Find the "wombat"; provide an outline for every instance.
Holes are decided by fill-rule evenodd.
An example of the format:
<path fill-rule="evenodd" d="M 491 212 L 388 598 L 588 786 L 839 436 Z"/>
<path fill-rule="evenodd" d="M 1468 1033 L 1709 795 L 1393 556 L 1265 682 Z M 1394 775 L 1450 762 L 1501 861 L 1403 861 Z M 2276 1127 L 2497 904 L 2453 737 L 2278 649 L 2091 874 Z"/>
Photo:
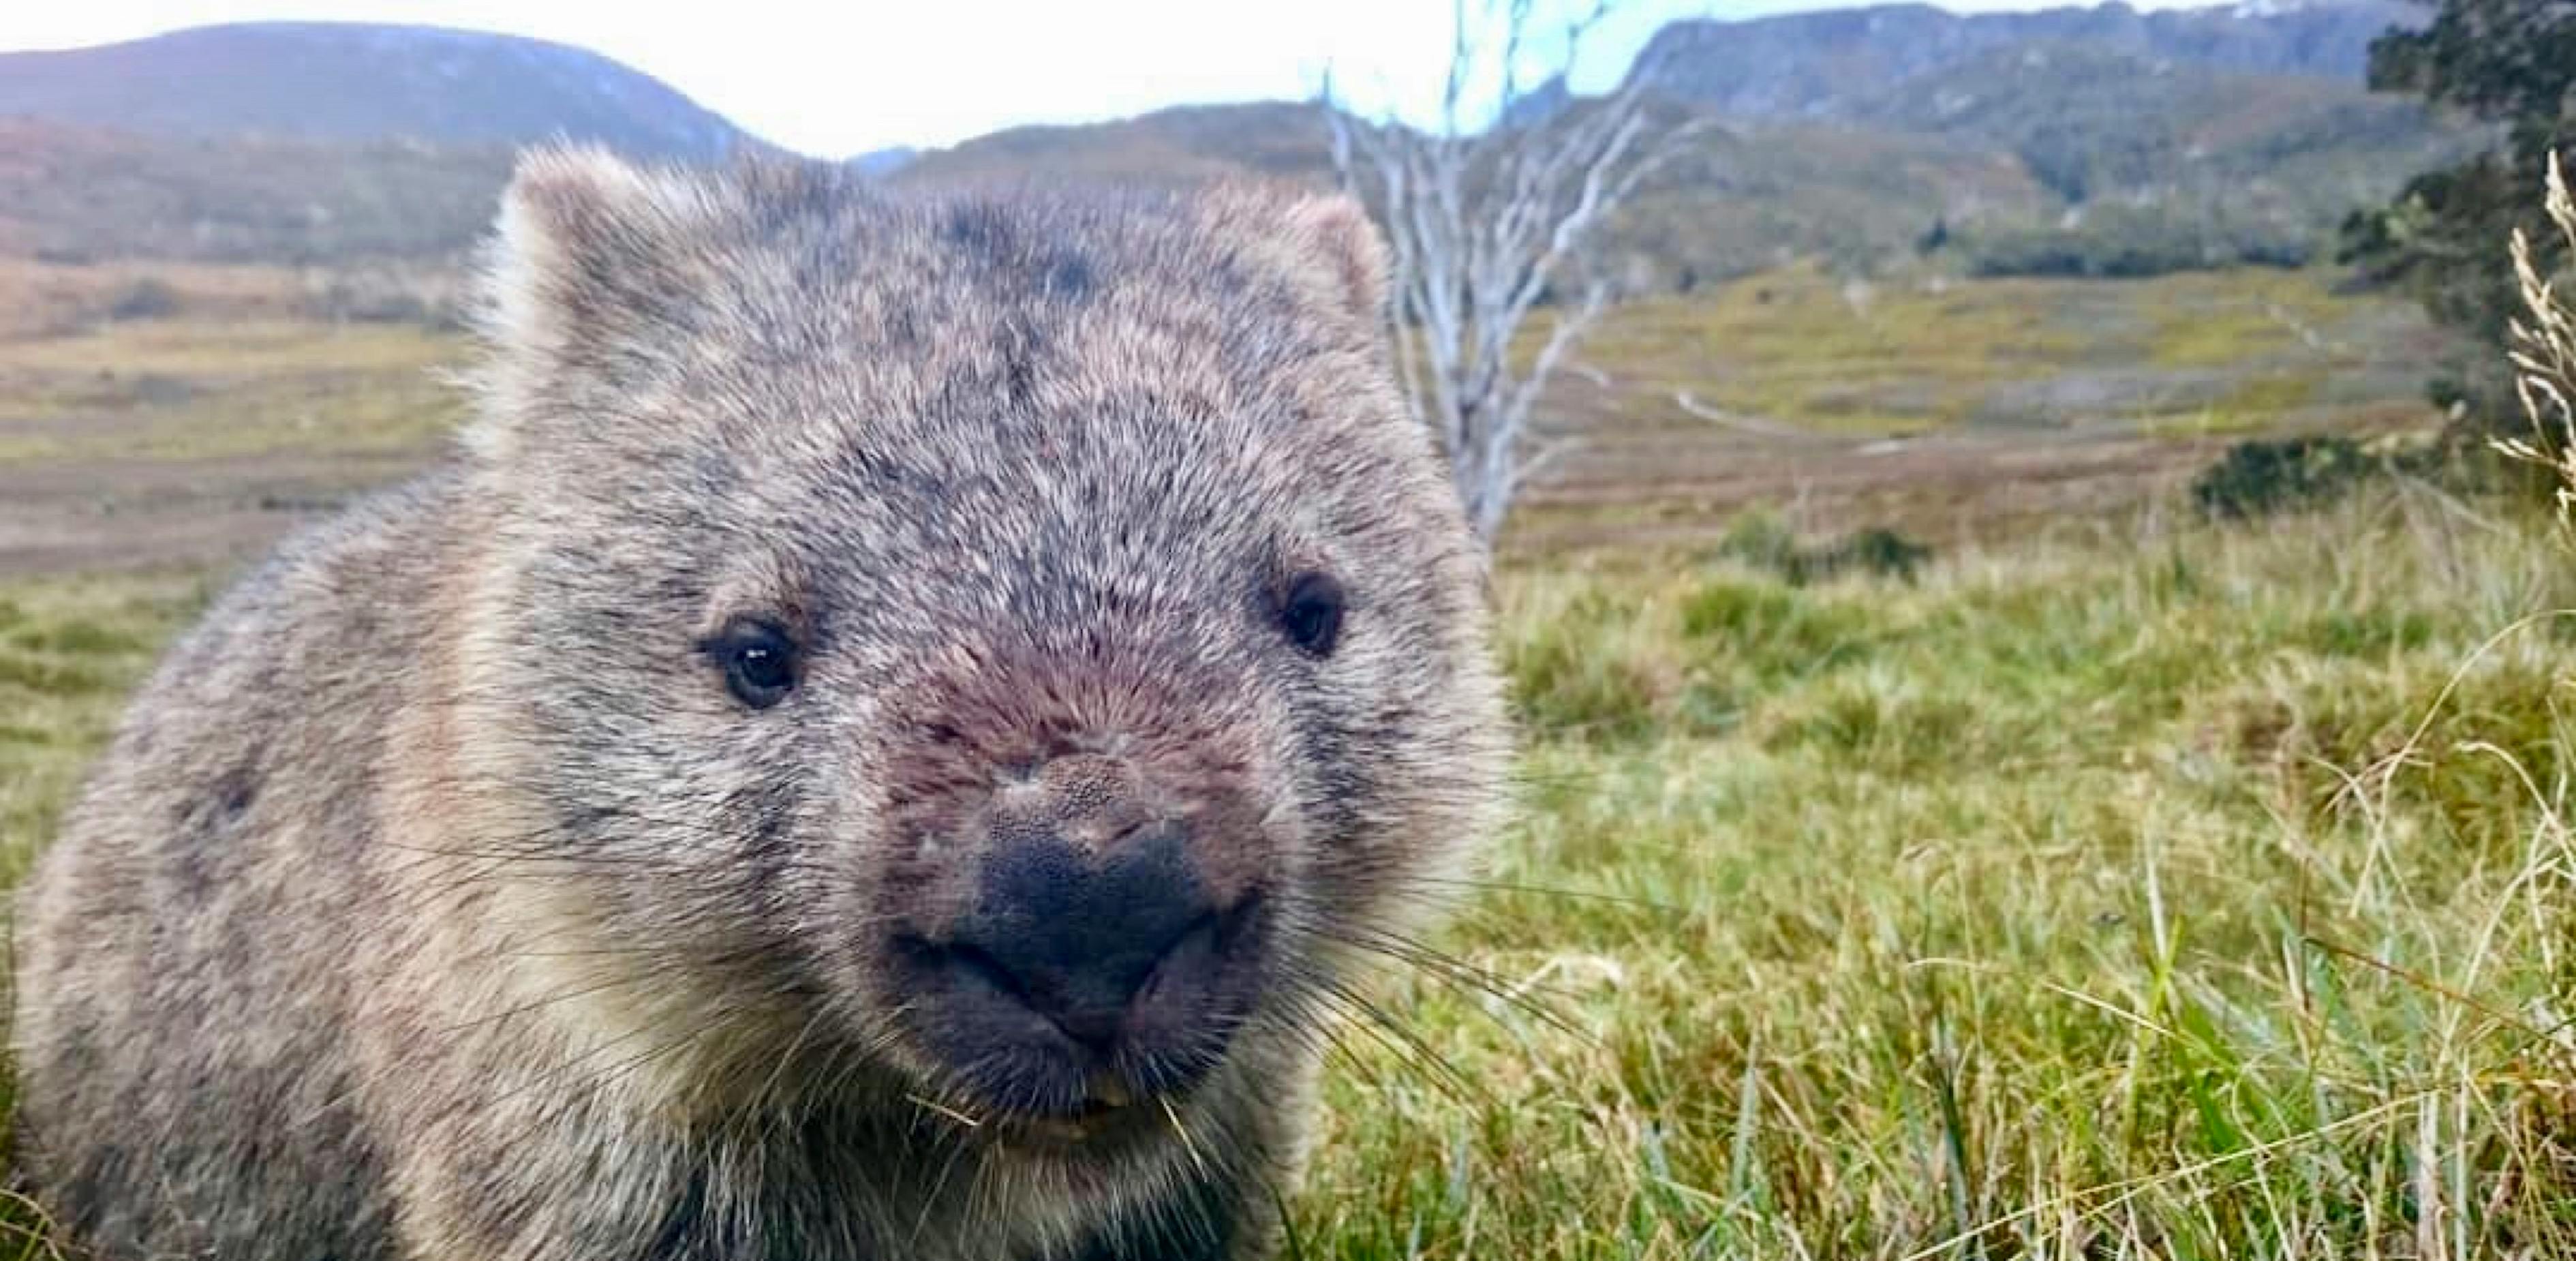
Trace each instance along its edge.
<path fill-rule="evenodd" d="M 1386 264 L 1362 208 L 1344 198 L 1238 187 L 1190 192 L 887 191 L 832 167 L 772 160 L 695 174 L 562 147 L 525 157 L 506 195 L 486 280 L 476 416 L 447 464 L 292 541 L 219 602 L 152 677 L 21 898 L 15 966 L 25 1180 L 74 1245 L 104 1256 L 334 1261 L 1216 1259 L 1271 1255 L 1332 1016 L 1445 900 L 1496 812 L 1507 744 L 1488 658 L 1483 565 L 1430 434 L 1403 413 L 1381 318 Z"/>

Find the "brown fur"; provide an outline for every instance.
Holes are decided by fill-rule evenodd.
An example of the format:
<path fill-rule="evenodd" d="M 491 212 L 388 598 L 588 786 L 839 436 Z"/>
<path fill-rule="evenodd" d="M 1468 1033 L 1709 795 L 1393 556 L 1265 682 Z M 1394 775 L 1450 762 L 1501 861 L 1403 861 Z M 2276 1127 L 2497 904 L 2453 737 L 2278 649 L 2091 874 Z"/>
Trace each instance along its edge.
<path fill-rule="evenodd" d="M 75 1238 L 109 1256 L 436 1260 L 1242 1258 L 1269 1254 L 1277 1199 L 1299 1163 L 1323 1015 L 1369 968 L 1368 942 L 1417 928 L 1490 820 L 1503 759 L 1476 557 L 1427 435 L 1402 420 L 1377 326 L 1384 271 L 1367 222 L 1350 202 L 1238 190 L 1183 196 L 885 195 L 827 168 L 756 164 L 720 177 L 633 168 L 589 151 L 531 156 L 508 195 L 490 283 L 483 413 L 454 463 L 290 544 L 226 597 L 156 673 L 24 895 L 17 939 L 22 1142 L 35 1191 Z M 1073 1137 L 1025 1124 L 937 1047 L 940 1013 L 885 951 L 889 932 L 954 916 L 983 831 L 1057 827 L 1091 845 L 1147 816 L 1194 819 L 1191 860 L 1222 897 L 1260 888 L 1275 952 L 1258 1000 L 1202 1082 Z M 746 611 L 780 621 L 810 649 L 789 702 L 747 712 L 697 646 Z M 1327 660 L 1298 655 L 1272 616 L 1286 575 L 1325 569 L 1349 590 L 1347 630 Z"/>

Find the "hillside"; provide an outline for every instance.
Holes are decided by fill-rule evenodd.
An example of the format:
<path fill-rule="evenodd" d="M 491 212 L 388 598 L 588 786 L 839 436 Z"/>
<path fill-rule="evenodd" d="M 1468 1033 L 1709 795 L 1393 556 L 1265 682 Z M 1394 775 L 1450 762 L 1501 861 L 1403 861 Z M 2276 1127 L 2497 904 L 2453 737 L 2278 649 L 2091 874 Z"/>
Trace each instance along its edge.
<path fill-rule="evenodd" d="M 1741 20 L 1683 20 L 1666 25 L 1649 43 L 1636 64 L 1665 91 L 1733 116 L 1866 117 L 1875 94 L 1887 86 L 1965 65 L 1997 50 L 2032 45 L 2076 45 L 2149 61 L 2268 75 L 2292 75 L 2333 80 L 2358 88 L 2364 77 L 2368 43 L 2391 25 L 2420 20 L 2416 8 L 2389 0 L 2321 0 L 2308 4 L 2226 6 L 2145 13 L 2119 3 L 2013 13 L 1959 14 L 1919 3 L 1842 9 Z"/>
<path fill-rule="evenodd" d="M 2240 192 L 2244 178 L 2283 179 L 2285 164 L 2409 166 L 2438 159 L 2455 143 L 2454 134 L 2436 126 L 2419 102 L 2367 95 L 2346 83 L 2299 76 L 2247 74 L 2141 57 L 2092 44 L 2032 44 L 1990 51 L 1953 67 L 1909 80 L 1853 102 L 1850 116 L 1870 126 L 1942 136 L 2001 149 L 2017 156 L 2041 182 L 2070 203 L 2218 177 Z M 2375 192 L 2340 180 L 2329 193 L 2338 203 Z"/>
<path fill-rule="evenodd" d="M 517 145 L 557 136 L 594 141 L 640 156 L 709 161 L 757 141 L 669 86 L 617 61 L 586 50 L 512 36 L 424 27 L 342 23 L 259 23 L 194 28 L 139 40 L 81 49 L 0 54 L 0 118 L 19 116 L 167 137 L 263 137 L 368 141 L 402 139 L 445 145 Z"/>
<path fill-rule="evenodd" d="M 2244 262 L 2295 264 L 2310 258 L 2352 208 L 2383 200 L 2413 174 L 2450 159 L 2481 138 L 2411 102 L 2374 96 L 2361 85 L 2368 41 L 2411 10 L 2384 0 L 2336 0 L 2301 6 L 2220 8 L 2144 14 L 2120 5 L 1966 16 L 1918 5 L 1842 10 L 1736 22 L 1688 21 L 1669 24 L 1639 57 L 1671 126 L 1694 114 L 1717 124 L 1676 157 L 1611 228 L 1604 267 L 1624 289 L 1668 291 L 1814 256 L 1867 272 L 1946 240 L 1972 271 L 2128 274 Z M 1329 177 L 1323 125 L 1311 110 L 1276 104 L 1177 108 L 1105 125 L 1019 128 L 914 159 L 901 176 L 1187 181 L 1246 171 L 1320 181 Z M 1583 105 L 1552 97 L 1532 118 Z"/>
<path fill-rule="evenodd" d="M 2149 65 L 2085 46 L 2028 46 L 1998 52 L 1855 102 L 1852 118 L 1711 118 L 1716 123 L 1671 159 L 1609 230 L 1605 265 L 1624 289 L 1671 290 L 1815 256 L 1866 271 L 1910 255 L 1934 233 L 1957 233 L 1972 265 L 2007 271 L 2050 270 L 2063 252 L 2109 236 L 2147 241 L 2153 270 L 2181 264 L 2303 260 L 2350 209 L 2387 197 L 2405 178 L 2459 150 L 2468 133 L 2436 124 L 2420 108 L 2319 79 Z M 1309 105 L 1261 104 L 1181 107 L 1099 125 L 1016 128 L 915 157 L 893 176 L 899 181 L 1068 179 L 1181 183 L 1246 173 L 1323 183 L 1331 179 L 1326 123 Z M 1662 111 L 1669 127 L 1700 111 L 1670 103 Z"/>
<path fill-rule="evenodd" d="M 488 223 L 511 162 L 510 150 L 496 146 L 431 146 L 402 141 L 330 142 L 304 139 L 158 137 L 53 123 L 0 118 L 0 254 L 60 259 L 149 258 L 201 261 L 311 263 L 449 256 L 471 244 Z"/>
<path fill-rule="evenodd" d="M 1331 177 L 1326 125 L 1312 105 L 1261 101 L 1249 104 L 1178 106 L 1123 120 L 1095 124 L 1012 128 L 971 139 L 950 148 L 915 154 L 896 173 L 898 179 L 937 181 L 1074 177 L 1104 180 L 1184 183 L 1250 172 L 1286 179 L 1323 180 Z"/>

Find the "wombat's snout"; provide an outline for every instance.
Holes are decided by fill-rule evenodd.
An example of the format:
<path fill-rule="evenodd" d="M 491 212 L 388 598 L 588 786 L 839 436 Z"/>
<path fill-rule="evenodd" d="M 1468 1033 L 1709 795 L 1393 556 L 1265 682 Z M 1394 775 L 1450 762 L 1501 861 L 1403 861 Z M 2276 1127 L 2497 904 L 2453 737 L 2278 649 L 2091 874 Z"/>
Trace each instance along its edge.
<path fill-rule="evenodd" d="M 1242 866 L 1205 857 L 1218 847 L 1255 844 L 1241 829 L 1252 815 L 1231 797 L 1191 806 L 1157 798 L 1132 765 L 1113 758 L 1080 754 L 1048 762 L 996 792 L 970 828 L 982 832 L 970 897 L 937 925 L 915 925 L 897 940 L 921 988 L 922 1021 L 946 1067 L 988 1105 L 1033 1115 L 1067 1115 L 1185 1090 L 1220 1063 L 1233 1033 L 1258 999 L 1270 919 L 1258 888 L 1221 874 Z"/>

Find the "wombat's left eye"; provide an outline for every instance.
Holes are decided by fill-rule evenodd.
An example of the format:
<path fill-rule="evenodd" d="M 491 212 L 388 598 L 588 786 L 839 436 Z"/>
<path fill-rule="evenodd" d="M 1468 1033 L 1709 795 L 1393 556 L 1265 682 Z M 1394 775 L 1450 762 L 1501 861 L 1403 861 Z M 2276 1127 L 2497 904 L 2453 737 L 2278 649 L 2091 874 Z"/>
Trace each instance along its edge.
<path fill-rule="evenodd" d="M 798 678 L 796 645 L 781 628 L 754 620 L 738 620 L 699 646 L 723 671 L 729 692 L 744 705 L 756 710 L 772 707 L 793 690 Z"/>
<path fill-rule="evenodd" d="M 1311 571 L 1299 575 L 1291 581 L 1281 598 L 1278 614 L 1282 628 L 1291 642 L 1312 655 L 1322 657 L 1330 655 L 1337 643 L 1344 616 L 1346 599 L 1342 585 L 1328 573 Z"/>

